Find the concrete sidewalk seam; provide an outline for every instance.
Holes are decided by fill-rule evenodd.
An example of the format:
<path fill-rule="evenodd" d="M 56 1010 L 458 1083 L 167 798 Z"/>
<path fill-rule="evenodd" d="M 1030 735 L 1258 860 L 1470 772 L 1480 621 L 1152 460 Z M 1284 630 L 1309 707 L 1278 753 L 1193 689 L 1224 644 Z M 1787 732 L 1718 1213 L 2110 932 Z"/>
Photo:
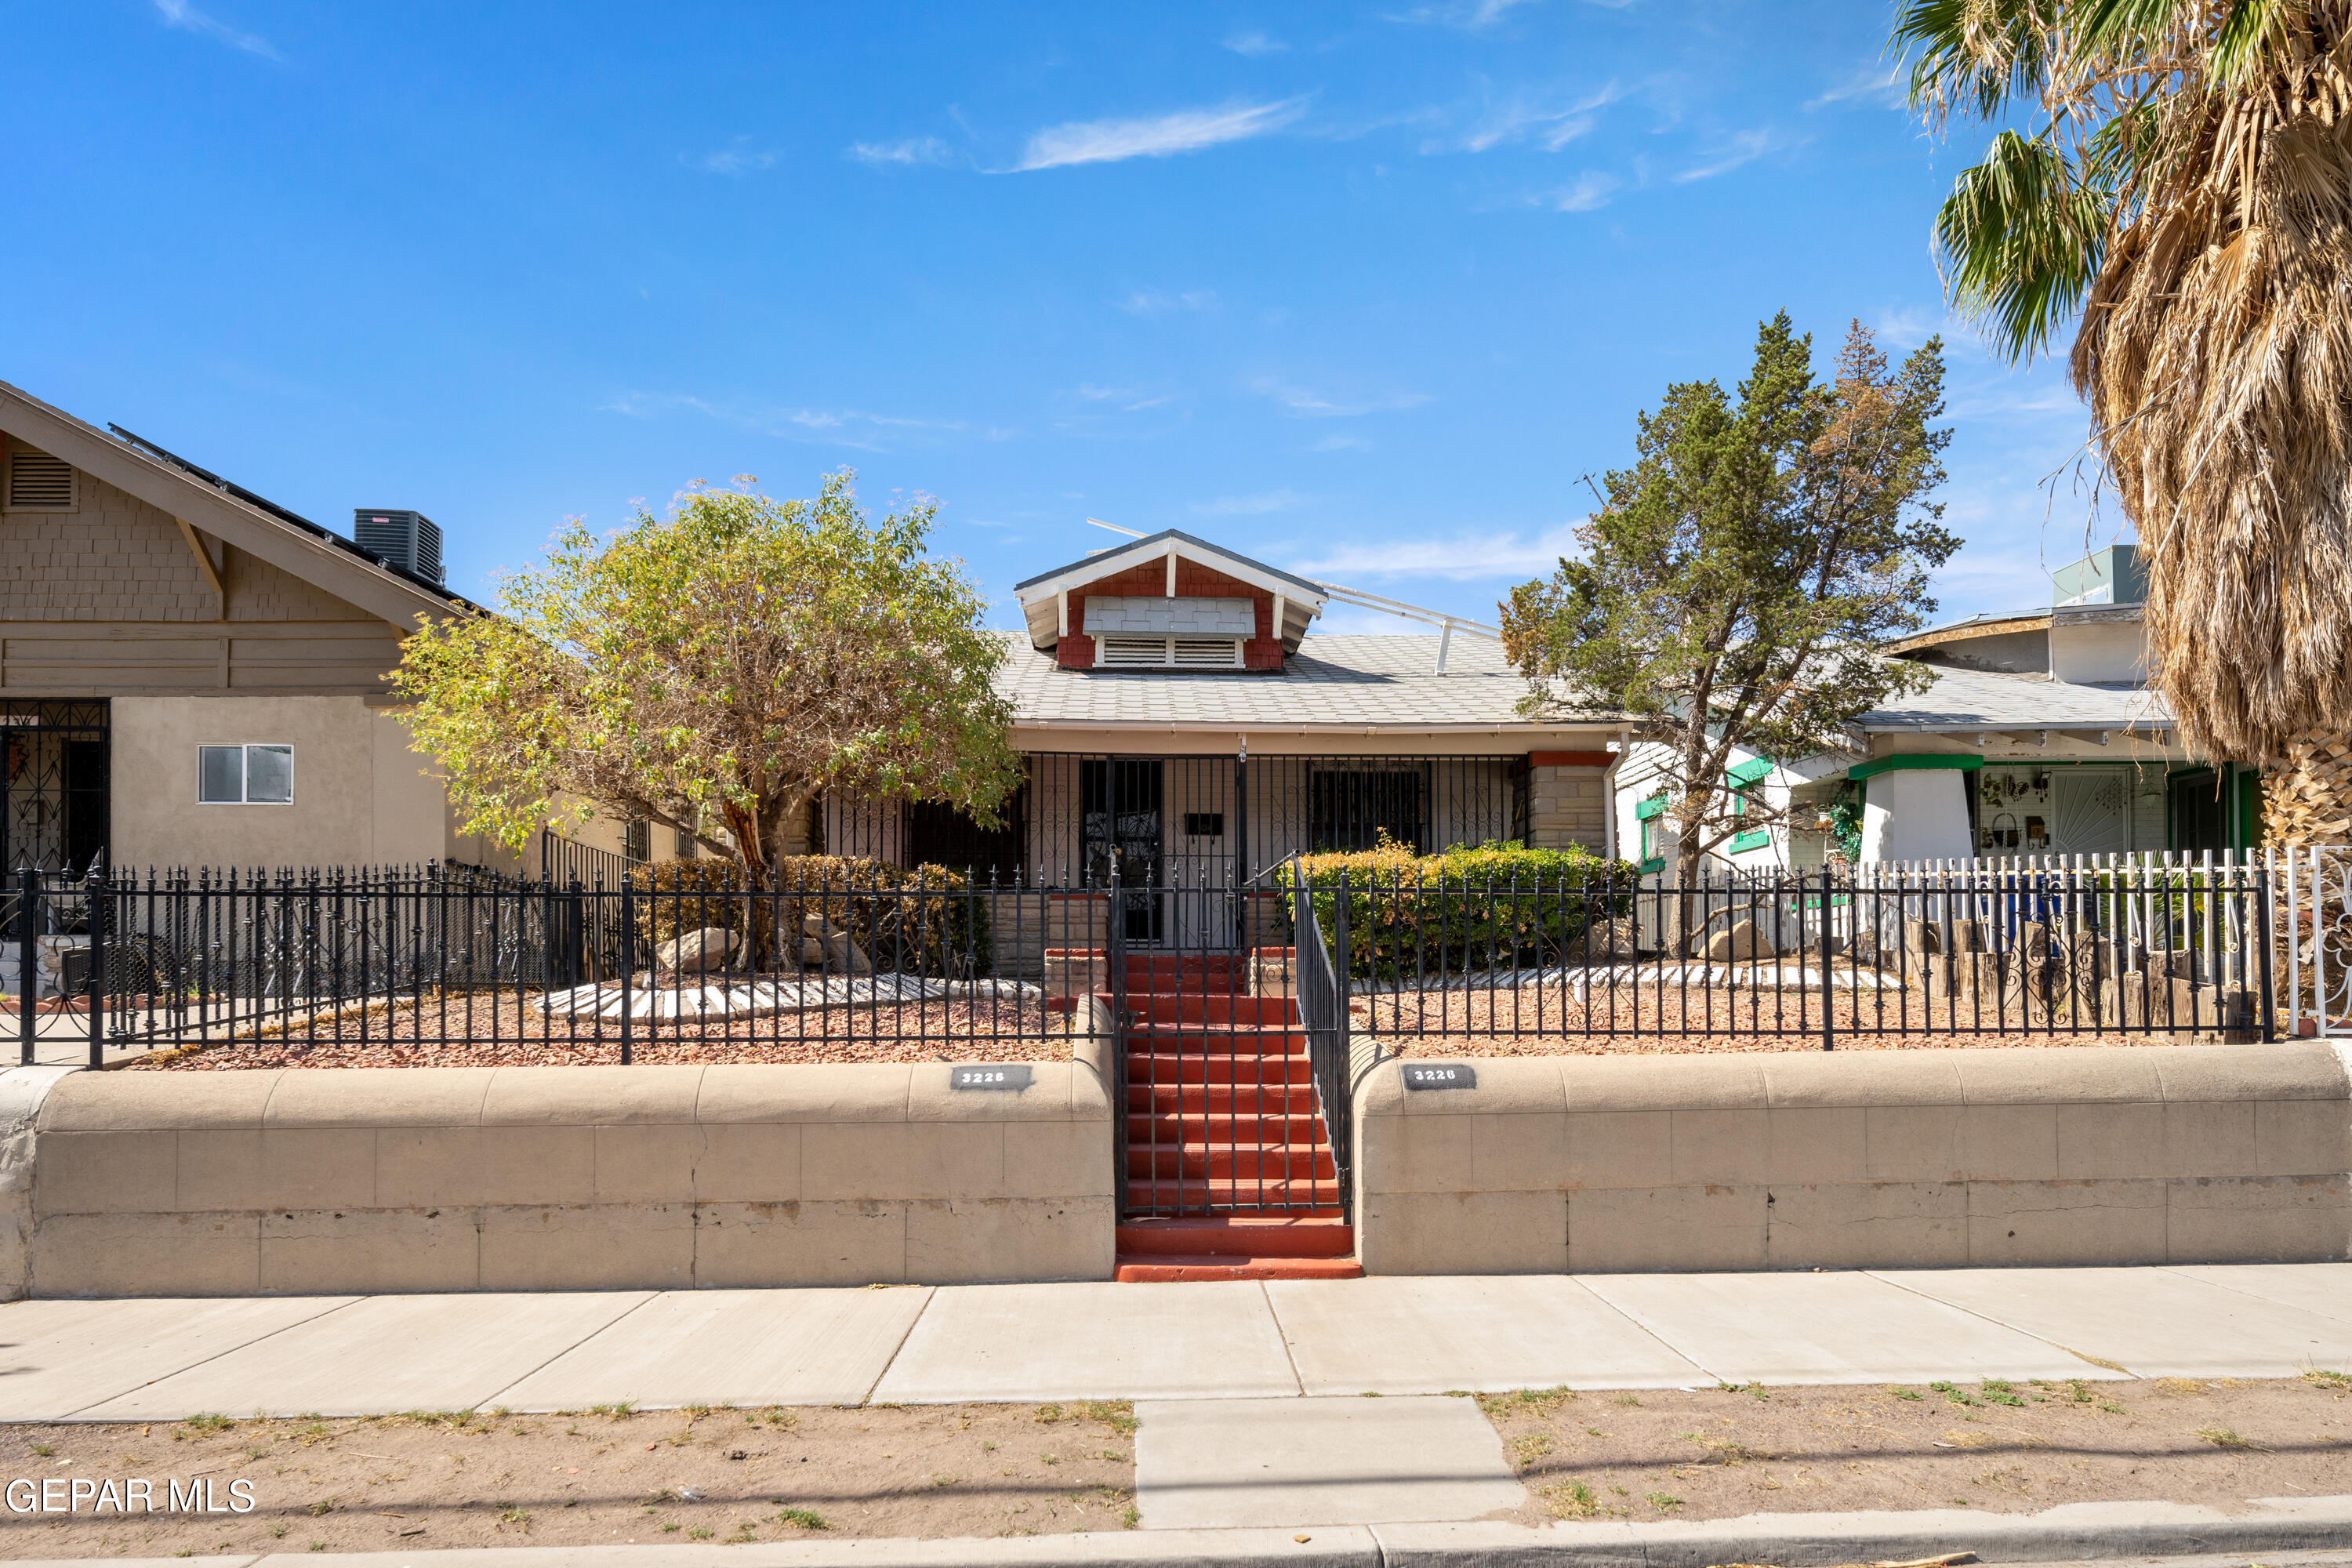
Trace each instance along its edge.
<path fill-rule="evenodd" d="M 1695 1353 L 1680 1349 L 1670 1342 L 1654 1326 L 1602 1293 L 1590 1283 L 1590 1278 L 1571 1274 L 1568 1278 L 1587 1291 L 1599 1303 L 1620 1317 L 1669 1354 L 1685 1361 L 1721 1384 L 1727 1381 L 1717 1372 L 1702 1363 Z"/>
<path fill-rule="evenodd" d="M 530 1377 L 603 1334 L 611 1331 L 659 1299 L 662 1292 L 648 1293 L 607 1321 L 585 1332 L 574 1342 L 554 1351 L 543 1361 L 502 1384 L 483 1399 L 467 1407 L 476 1409 L 488 1405 L 496 1408 L 495 1401 L 501 1395 L 524 1384 Z"/>
<path fill-rule="evenodd" d="M 2046 1344 L 2091 1366 L 2137 1378 L 2144 1375 L 2120 1363 L 2095 1358 L 2068 1345 L 2026 1328 L 1962 1304 L 1934 1296 L 1875 1269 L 1864 1269 L 1858 1271 L 1906 1293 Z"/>
<path fill-rule="evenodd" d="M 873 1379 L 869 1382 L 861 1394 L 858 1403 L 863 1405 L 871 1404 L 876 1392 L 904 1349 L 906 1344 L 939 1297 L 943 1287 L 926 1285 L 918 1287 L 924 1291 L 923 1303 L 893 1344 L 887 1355 L 882 1359 Z"/>
<path fill-rule="evenodd" d="M 248 1340 L 228 1345 L 216 1352 L 164 1373 L 65 1412 L 58 1419 L 70 1421 L 79 1418 L 82 1414 L 170 1377 L 176 1376 L 278 1336 L 355 1308 L 372 1298 L 365 1296 L 354 1296 Z"/>
<path fill-rule="evenodd" d="M 1276 1338 L 1283 1349 L 1285 1357 L 1299 1397 L 1306 1397 L 1305 1379 L 1298 1366 L 1289 1328 L 1275 1301 L 1266 1281 L 1262 1279 L 1256 1282 L 1270 1319 L 1275 1326 Z"/>

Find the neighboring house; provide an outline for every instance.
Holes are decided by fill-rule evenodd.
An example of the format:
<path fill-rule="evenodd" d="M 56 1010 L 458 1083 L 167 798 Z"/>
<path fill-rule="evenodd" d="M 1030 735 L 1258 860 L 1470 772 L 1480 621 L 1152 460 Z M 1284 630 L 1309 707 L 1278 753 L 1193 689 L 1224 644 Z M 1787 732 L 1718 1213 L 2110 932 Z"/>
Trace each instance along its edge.
<path fill-rule="evenodd" d="M 1859 816 L 1861 860 L 2246 848 L 2259 841 L 2257 779 L 2251 769 L 2210 763 L 2180 749 L 2165 709 L 2145 681 L 2142 584 L 2133 546 L 2118 544 L 2055 572 L 2049 607 L 1973 618 L 1891 643 L 1887 654 L 1935 667 L 1935 685 L 1863 716 L 1855 726 L 1867 749 L 1861 754 L 1781 763 L 1742 752 L 1731 782 L 1769 807 L 1790 806 L 1788 822 L 1734 837 L 1710 857 L 1716 866 L 1744 869 L 1820 867 L 1836 846 L 1819 824 L 1843 798 Z M 1675 847 L 1656 783 L 1656 746 L 1636 743 L 1619 771 L 1616 809 L 1627 855 L 1655 869 L 1673 863 Z"/>
<path fill-rule="evenodd" d="M 1238 937 L 1242 890 L 1294 851 L 1369 848 L 1383 835 L 1423 851 L 1489 840 L 1609 848 L 1605 785 L 1615 722 L 1529 723 L 1516 711 L 1527 686 L 1492 641 L 1459 637 L 1317 635 L 1311 628 L 1329 600 L 1324 586 L 1173 530 L 1081 559 L 1016 585 L 1027 632 L 1014 635 L 1003 688 L 1014 703 L 1026 777 L 997 829 L 982 829 L 956 813 L 923 805 L 874 807 L 835 798 L 823 811 L 824 847 L 906 864 L 934 863 L 1047 885 L 1105 884 L 1116 865 L 1122 886 L 1166 890 L 1129 899 L 1126 935 L 1138 942 L 1224 946 Z"/>
<path fill-rule="evenodd" d="M 115 867 L 324 867 L 489 858 L 482 846 L 457 836 L 442 785 L 382 711 L 390 700 L 383 681 L 417 616 L 447 616 L 460 604 L 436 582 L 437 561 L 415 558 L 414 514 L 373 512 L 362 524 L 408 533 L 406 570 L 153 448 L 100 430 L 0 383 L 0 868 L 84 870 L 103 851 Z"/>

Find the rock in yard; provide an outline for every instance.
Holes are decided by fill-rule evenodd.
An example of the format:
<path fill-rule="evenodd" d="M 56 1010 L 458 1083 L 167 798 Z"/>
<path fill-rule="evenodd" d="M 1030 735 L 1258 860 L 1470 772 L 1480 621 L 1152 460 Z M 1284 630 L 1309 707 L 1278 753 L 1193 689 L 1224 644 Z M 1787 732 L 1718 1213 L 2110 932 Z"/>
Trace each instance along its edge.
<path fill-rule="evenodd" d="M 1580 960 L 1589 956 L 1593 959 L 1632 959 L 1639 956 L 1636 922 L 1631 918 L 1618 917 L 1593 922 L 1581 936 L 1570 942 L 1570 960 Z"/>
<path fill-rule="evenodd" d="M 734 934 L 724 927 L 706 927 L 679 935 L 656 946 L 655 956 L 656 967 L 664 972 L 694 973 L 723 970 L 738 942 Z"/>
<path fill-rule="evenodd" d="M 1727 930 L 1716 932 L 1706 940 L 1703 955 L 1710 963 L 1735 962 L 1777 957 L 1777 948 L 1759 931 L 1753 920 L 1742 920 Z"/>
<path fill-rule="evenodd" d="M 821 967 L 832 973 L 862 975 L 873 973 L 873 965 L 846 932 L 818 915 L 811 914 L 803 920 L 804 939 L 802 944 L 802 963 L 808 967 Z"/>

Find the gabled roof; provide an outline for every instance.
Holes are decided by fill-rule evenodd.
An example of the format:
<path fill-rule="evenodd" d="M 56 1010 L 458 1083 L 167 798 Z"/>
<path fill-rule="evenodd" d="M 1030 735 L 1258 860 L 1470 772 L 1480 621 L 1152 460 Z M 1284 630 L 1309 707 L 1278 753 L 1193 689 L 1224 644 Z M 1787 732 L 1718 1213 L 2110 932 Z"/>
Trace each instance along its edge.
<path fill-rule="evenodd" d="M 1020 633 L 1007 633 L 1009 658 L 997 676 L 997 689 L 1015 704 L 1021 726 L 1181 731 L 1313 732 L 1361 735 L 1427 732 L 1499 732 L 1520 744 L 1545 732 L 1613 728 L 1610 714 L 1533 723 L 1517 711 L 1528 684 L 1496 645 L 1456 638 L 1444 675 L 1434 670 L 1437 637 L 1423 635 L 1306 635 L 1281 675 L 1255 679 L 1231 679 L 1194 673 L 1134 670 L 1076 672 L 1058 668 L 1051 653 L 1033 649 Z"/>
<path fill-rule="evenodd" d="M 1232 552 L 1172 528 L 1152 534 L 1017 583 L 1013 592 L 1024 605 L 1039 596 L 1078 586 L 1163 558 L 1174 547 L 1179 553 L 1265 590 L 1322 605 L 1326 592 L 1313 582 Z"/>
<path fill-rule="evenodd" d="M 108 434 L 4 382 L 0 382 L 0 432 L 71 465 L 99 479 L 406 631 L 420 614 L 438 618 L 477 608 L 460 596 L 384 565 L 352 542 L 252 498 L 247 499 L 186 468 Z"/>
<path fill-rule="evenodd" d="M 2170 728 L 2172 720 L 2158 694 L 2137 687 L 2100 686 L 2059 681 L 2043 675 L 2013 674 L 1935 667 L 1934 683 L 1923 692 L 1891 699 L 1885 706 L 1861 716 L 1856 724 L 1866 732 L 1973 729 L 2097 729 L 2115 730 Z"/>

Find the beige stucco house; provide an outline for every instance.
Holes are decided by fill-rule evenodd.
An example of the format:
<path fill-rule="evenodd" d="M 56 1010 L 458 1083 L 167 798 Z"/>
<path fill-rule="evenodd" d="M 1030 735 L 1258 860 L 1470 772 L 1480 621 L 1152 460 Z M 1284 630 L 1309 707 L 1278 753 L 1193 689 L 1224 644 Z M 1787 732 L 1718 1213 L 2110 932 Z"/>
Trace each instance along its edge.
<path fill-rule="evenodd" d="M 460 838 L 429 760 L 408 750 L 404 729 L 385 720 L 385 675 L 418 616 L 447 616 L 461 603 L 427 577 L 403 570 L 156 448 L 100 429 L 0 383 L 0 864 L 82 870 L 102 850 L 114 866 L 278 868 L 494 859 L 483 844 Z"/>

